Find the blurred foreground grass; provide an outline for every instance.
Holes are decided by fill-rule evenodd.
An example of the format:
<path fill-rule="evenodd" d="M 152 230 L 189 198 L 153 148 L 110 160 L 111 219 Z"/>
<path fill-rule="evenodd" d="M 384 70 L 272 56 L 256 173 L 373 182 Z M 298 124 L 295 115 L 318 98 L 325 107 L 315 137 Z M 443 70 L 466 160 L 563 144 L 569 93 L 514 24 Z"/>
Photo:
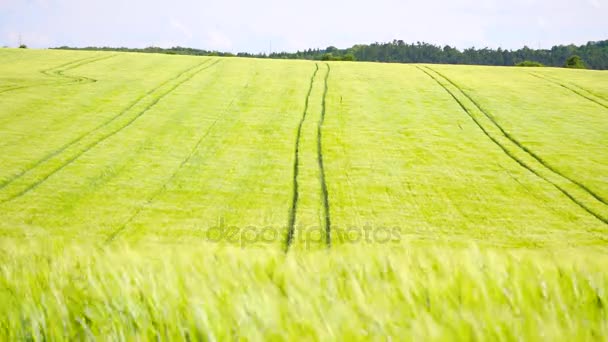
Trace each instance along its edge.
<path fill-rule="evenodd" d="M 153 339 L 188 340 L 324 340 L 399 339 L 568 340 L 603 340 L 608 338 L 608 323 L 606 311 L 608 275 L 604 270 L 608 256 L 602 248 L 536 250 L 487 248 L 473 245 L 457 247 L 438 244 L 404 244 L 393 248 L 347 245 L 324 251 L 284 254 L 277 250 L 229 247 L 209 244 L 191 245 L 88 245 L 82 242 L 29 242 L 4 240 L 0 244 L 0 340 L 28 339 L 46 340 L 107 338 L 113 340 Z"/>

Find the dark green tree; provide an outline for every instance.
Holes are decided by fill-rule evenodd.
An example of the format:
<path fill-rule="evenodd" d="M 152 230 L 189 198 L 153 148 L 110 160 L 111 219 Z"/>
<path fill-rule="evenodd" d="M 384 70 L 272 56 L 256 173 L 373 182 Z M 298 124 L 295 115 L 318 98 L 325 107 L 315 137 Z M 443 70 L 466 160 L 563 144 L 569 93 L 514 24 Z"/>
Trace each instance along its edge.
<path fill-rule="evenodd" d="M 333 46 L 330 46 L 326 48 L 325 51 L 327 53 L 335 54 L 335 53 L 339 52 L 337 48 Z"/>
<path fill-rule="evenodd" d="M 567 59 L 565 64 L 564 67 L 569 68 L 582 69 L 586 69 L 586 66 L 583 61 L 581 57 L 577 55 L 573 55 Z"/>

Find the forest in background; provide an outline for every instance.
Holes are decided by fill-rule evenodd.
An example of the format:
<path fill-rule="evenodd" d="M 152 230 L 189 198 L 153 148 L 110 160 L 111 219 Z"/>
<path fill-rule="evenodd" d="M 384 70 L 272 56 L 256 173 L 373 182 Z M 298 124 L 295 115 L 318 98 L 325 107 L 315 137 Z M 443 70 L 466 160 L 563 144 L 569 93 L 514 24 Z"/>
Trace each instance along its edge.
<path fill-rule="evenodd" d="M 392 42 L 365 44 L 359 44 L 345 49 L 341 49 L 331 46 L 324 49 L 311 49 L 294 52 L 253 53 L 233 53 L 183 47 L 162 48 L 158 47 L 137 48 L 115 47 L 88 47 L 80 48 L 64 46 L 54 49 L 134 52 L 210 56 L 231 56 L 261 58 L 288 59 L 361 61 L 397 63 L 426 63 L 480 65 L 511 66 L 530 61 L 547 66 L 562 67 L 571 56 L 580 56 L 586 68 L 604 70 L 608 69 L 608 40 L 589 42 L 583 45 L 562 45 L 554 46 L 550 49 L 533 49 L 526 46 L 517 50 L 481 48 L 483 49 L 469 48 L 462 50 L 447 45 L 443 47 L 423 42 L 419 42 L 408 44 L 401 40 L 393 40 Z"/>

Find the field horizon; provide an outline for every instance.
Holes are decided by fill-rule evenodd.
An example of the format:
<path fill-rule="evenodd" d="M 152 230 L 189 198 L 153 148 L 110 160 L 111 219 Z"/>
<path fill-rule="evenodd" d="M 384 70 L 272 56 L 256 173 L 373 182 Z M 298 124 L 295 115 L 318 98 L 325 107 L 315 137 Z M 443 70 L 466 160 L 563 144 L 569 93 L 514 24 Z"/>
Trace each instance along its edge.
<path fill-rule="evenodd" d="M 0 56 L 0 340 L 176 339 L 181 340 L 446 340 L 603 340 L 608 338 L 608 272 L 608 71 L 488 66 L 287 60 L 59 50 L 1 49 Z"/>

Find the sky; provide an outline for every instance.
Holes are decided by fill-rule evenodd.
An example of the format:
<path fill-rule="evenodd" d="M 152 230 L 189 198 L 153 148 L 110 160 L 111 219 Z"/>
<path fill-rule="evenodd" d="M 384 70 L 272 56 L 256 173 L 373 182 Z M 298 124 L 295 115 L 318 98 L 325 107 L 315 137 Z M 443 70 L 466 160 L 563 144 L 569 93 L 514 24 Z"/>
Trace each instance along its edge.
<path fill-rule="evenodd" d="M 573 43 L 579 45 L 591 41 L 608 39 L 608 0 L 456 0 L 452 1 L 428 0 L 333 0 L 257 0 L 253 1 L 239 0 L 167 0 L 0 0 L 0 46 L 17 46 L 20 40 L 29 47 L 42 48 L 66 45 L 78 47 L 92 46 L 159 47 L 181 46 L 230 52 L 247 52 L 290 51 L 331 46 L 345 48 L 357 44 L 391 41 L 396 38 L 409 43 L 422 41 L 438 45 L 449 45 L 463 49 L 468 47 L 517 49 L 526 45 L 532 48 L 549 48 L 554 45 Z"/>

